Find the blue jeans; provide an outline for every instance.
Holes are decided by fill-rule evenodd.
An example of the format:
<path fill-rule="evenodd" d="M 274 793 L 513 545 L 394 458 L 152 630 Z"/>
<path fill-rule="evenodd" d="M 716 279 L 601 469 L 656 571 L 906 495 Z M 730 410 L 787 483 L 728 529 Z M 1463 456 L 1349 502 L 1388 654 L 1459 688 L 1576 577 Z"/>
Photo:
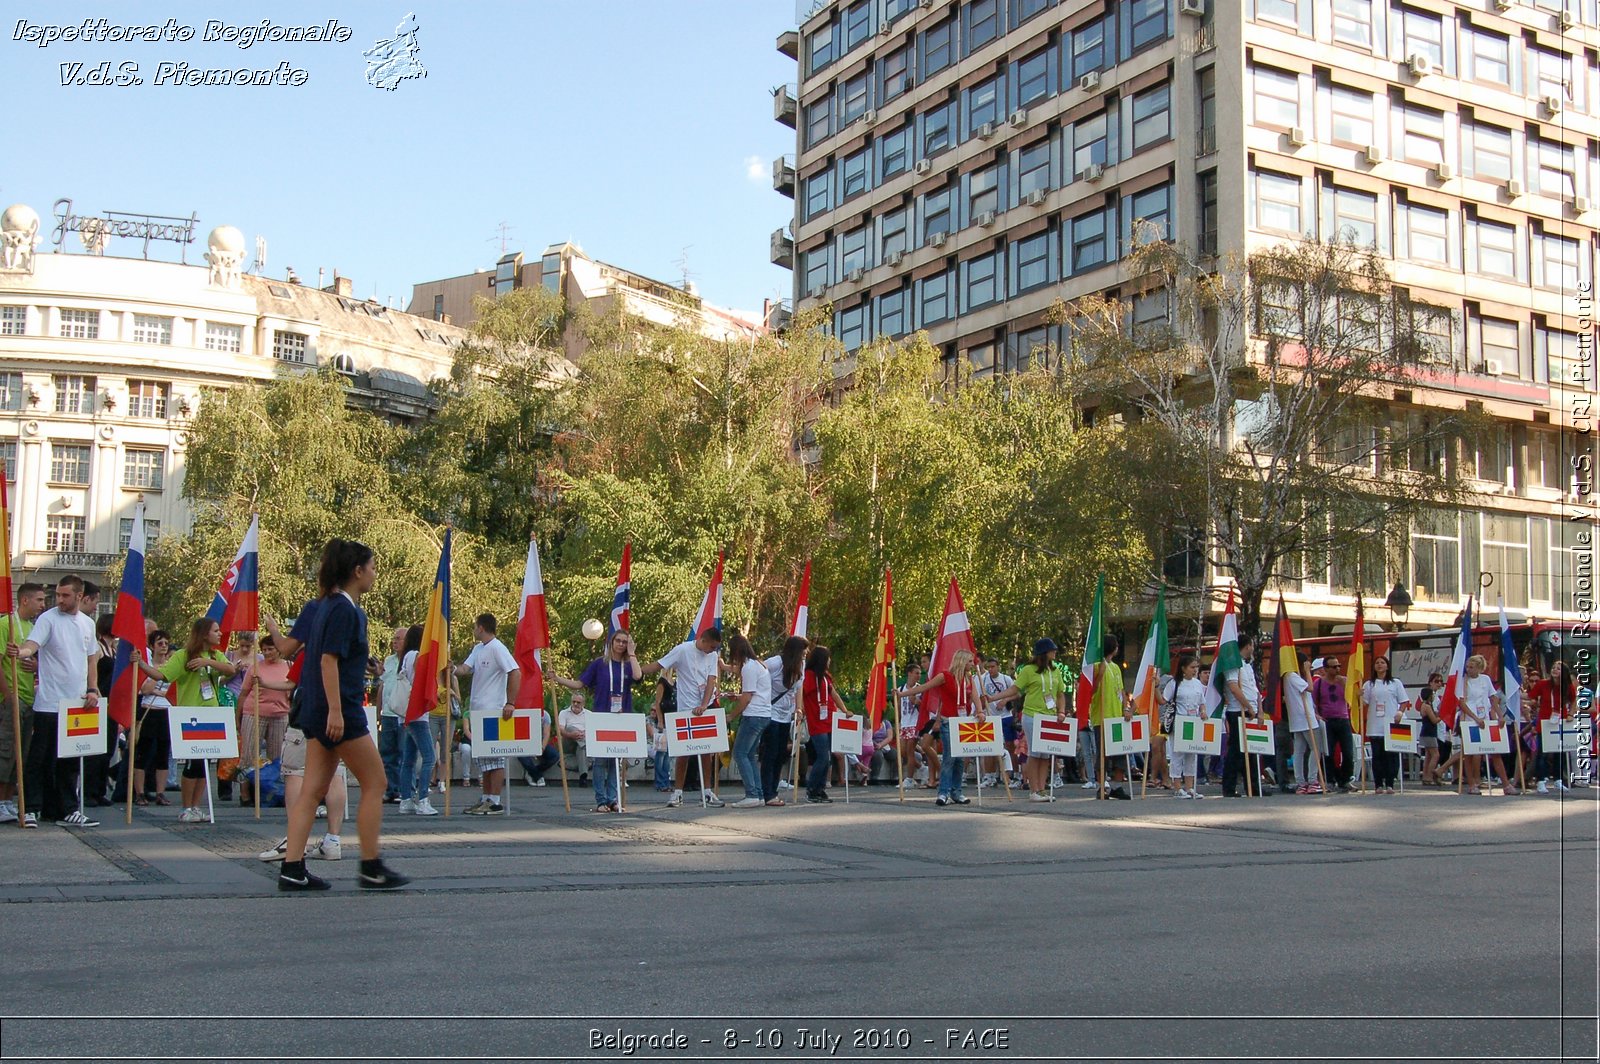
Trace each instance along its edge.
<path fill-rule="evenodd" d="M 378 744 L 385 771 L 386 783 L 386 797 L 399 795 L 401 782 L 400 761 L 404 725 L 404 721 L 397 717 L 380 715 L 379 721 Z"/>
<path fill-rule="evenodd" d="M 609 805 L 615 807 L 618 802 L 618 784 L 616 772 L 616 761 L 609 758 L 592 758 L 589 764 L 590 773 L 597 805 Z"/>
<path fill-rule="evenodd" d="M 964 775 L 964 759 L 951 756 L 952 743 L 950 731 L 950 718 L 944 718 L 940 725 L 940 736 L 944 758 L 941 763 L 938 793 L 940 797 L 950 798 L 961 795 Z"/>
<path fill-rule="evenodd" d="M 528 776 L 530 784 L 535 783 L 541 779 L 548 770 L 556 765 L 558 761 L 558 756 L 553 746 L 547 746 L 537 758 L 526 756 L 520 756 L 517 760 Z"/>
<path fill-rule="evenodd" d="M 661 791 L 671 790 L 673 784 L 672 767 L 672 758 L 664 751 L 656 751 L 653 756 L 654 760 L 654 783 L 656 790 Z"/>
<path fill-rule="evenodd" d="M 424 800 L 429 796 L 433 770 L 437 759 L 432 730 L 429 719 L 425 716 L 404 725 L 404 729 L 400 767 L 400 794 L 403 799 Z"/>
<path fill-rule="evenodd" d="M 732 749 L 732 757 L 741 777 L 747 799 L 762 799 L 761 771 L 756 751 L 762 735 L 771 722 L 770 718 L 751 718 L 741 717 Z"/>
<path fill-rule="evenodd" d="M 813 736 L 809 740 L 812 762 L 808 770 L 805 782 L 806 789 L 808 794 L 824 793 L 826 790 L 832 763 L 831 740 L 831 732 Z"/>

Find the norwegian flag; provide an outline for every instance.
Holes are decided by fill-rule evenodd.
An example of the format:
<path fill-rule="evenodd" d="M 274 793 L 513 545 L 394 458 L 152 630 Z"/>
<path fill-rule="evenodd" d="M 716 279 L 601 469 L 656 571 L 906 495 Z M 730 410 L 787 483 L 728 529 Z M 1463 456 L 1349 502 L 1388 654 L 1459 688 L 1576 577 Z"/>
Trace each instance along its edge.
<path fill-rule="evenodd" d="M 676 723 L 676 736 L 679 741 L 716 738 L 718 734 L 717 718 L 711 714 L 702 715 L 684 715 Z"/>
<path fill-rule="evenodd" d="M 252 514 L 251 521 L 237 553 L 211 603 L 206 612 L 206 617 L 219 623 L 222 633 L 222 645 L 226 648 L 232 633 L 240 631 L 255 631 L 259 623 L 259 548 L 258 515 Z"/>
<path fill-rule="evenodd" d="M 719 551 L 718 561 L 714 574 L 703 599 L 688 637 L 691 641 L 697 638 L 708 629 L 714 628 L 720 631 L 722 626 L 724 555 Z"/>
<path fill-rule="evenodd" d="M 541 650 L 550 646 L 549 622 L 541 569 L 536 542 L 530 538 L 521 603 L 514 645 L 514 657 L 522 674 L 516 702 L 516 708 L 543 709 L 545 705 Z"/>
<path fill-rule="evenodd" d="M 1470 651 L 1472 639 L 1472 612 L 1473 602 L 1471 597 L 1462 615 L 1462 625 L 1453 653 L 1450 669 L 1438 708 L 1438 713 L 1448 729 L 1454 730 L 1458 712 L 1465 694 L 1465 664 Z"/>
<path fill-rule="evenodd" d="M 629 616 L 631 597 L 631 542 L 625 542 L 621 562 L 619 567 L 607 635 L 607 647 L 616 632 L 629 630 Z"/>
<path fill-rule="evenodd" d="M 800 587 L 798 601 L 792 622 L 790 636 L 808 637 L 808 614 L 812 564 L 809 558 L 805 565 Z"/>

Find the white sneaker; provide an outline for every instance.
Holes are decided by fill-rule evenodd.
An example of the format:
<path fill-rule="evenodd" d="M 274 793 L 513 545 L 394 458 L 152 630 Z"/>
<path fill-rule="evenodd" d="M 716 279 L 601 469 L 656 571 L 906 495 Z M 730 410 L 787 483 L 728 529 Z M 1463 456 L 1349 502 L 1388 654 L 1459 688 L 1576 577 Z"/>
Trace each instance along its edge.
<path fill-rule="evenodd" d="M 327 815 L 327 806 L 319 804 L 316 811 L 315 816 L 316 819 L 326 819 Z"/>
<path fill-rule="evenodd" d="M 307 856 L 316 859 L 335 861 L 342 859 L 342 851 L 341 842 L 325 835 L 317 847 L 308 851 Z"/>
<path fill-rule="evenodd" d="M 1020 776 L 1014 774 L 1009 777 L 1009 784 L 1012 789 L 1020 789 L 1024 786 L 1024 782 Z"/>
<path fill-rule="evenodd" d="M 1205 796 L 1196 790 L 1190 792 L 1190 796 L 1195 800 L 1199 800 L 1204 799 Z"/>
<path fill-rule="evenodd" d="M 764 806 L 764 802 L 761 798 L 748 797 L 737 802 L 733 803 L 733 808 L 751 808 Z"/>
<path fill-rule="evenodd" d="M 203 822 L 205 818 L 204 812 L 197 808 L 190 807 L 182 810 L 177 818 L 180 823 L 192 823 Z"/>
<path fill-rule="evenodd" d="M 789 790 L 793 789 L 791 784 L 786 780 L 780 780 L 778 786 L 779 791 Z"/>
<path fill-rule="evenodd" d="M 1052 787 L 1057 789 L 1061 789 L 1065 787 L 1065 783 L 1060 774 L 1052 777 L 1050 782 Z"/>
<path fill-rule="evenodd" d="M 287 837 L 284 837 L 277 842 L 274 847 L 268 849 L 258 854 L 258 858 L 264 862 L 273 862 L 282 860 L 286 851 Z"/>
<path fill-rule="evenodd" d="M 1565 782 L 1557 778 L 1554 782 L 1556 790 L 1560 792 L 1565 792 L 1569 789 Z"/>
<path fill-rule="evenodd" d="M 38 826 L 38 819 L 36 814 L 31 812 L 25 812 L 22 817 L 23 827 L 29 829 L 36 829 Z"/>
<path fill-rule="evenodd" d="M 997 786 L 999 781 L 997 774 L 989 774 L 982 777 L 981 786 L 989 788 L 993 788 Z"/>
<path fill-rule="evenodd" d="M 1545 780 L 1541 780 L 1537 783 L 1536 792 L 1542 795 L 1551 793 Z"/>
<path fill-rule="evenodd" d="M 1041 792 L 1033 792 L 1028 799 L 1032 802 L 1047 803 L 1054 801 L 1055 799 L 1047 793 Z"/>
<path fill-rule="evenodd" d="M 680 807 L 683 803 L 683 792 L 679 790 L 674 790 L 666 804 L 669 807 Z"/>
<path fill-rule="evenodd" d="M 434 808 L 428 798 L 424 798 L 417 803 L 414 811 L 417 816 L 435 816 L 439 815 L 438 810 Z"/>
<path fill-rule="evenodd" d="M 901 781 L 901 787 L 905 789 L 914 789 L 917 785 L 915 780 L 911 778 L 906 778 Z"/>
<path fill-rule="evenodd" d="M 15 822 L 18 818 L 18 812 L 14 801 L 5 801 L 0 803 L 0 823 L 8 823 Z"/>
<path fill-rule="evenodd" d="M 706 806 L 713 807 L 722 807 L 725 803 L 713 792 L 709 790 L 703 790 L 702 795 L 703 801 Z"/>
<path fill-rule="evenodd" d="M 540 779 L 536 780 L 533 784 L 534 787 L 543 787 L 547 786 L 546 780 L 541 777 Z"/>
<path fill-rule="evenodd" d="M 1192 799 L 1193 795 L 1187 789 L 1179 788 L 1173 797 L 1180 799 Z"/>
<path fill-rule="evenodd" d="M 94 827 L 99 825 L 99 821 L 91 819 L 80 811 L 73 811 L 63 818 L 56 821 L 58 826 L 77 828 Z"/>
<path fill-rule="evenodd" d="M 1097 789 L 1097 783 L 1093 780 L 1082 783 L 1080 789 L 1089 790 Z"/>
<path fill-rule="evenodd" d="M 397 809 L 397 814 L 412 814 L 416 812 L 416 801 L 410 798 L 407 798 L 402 800 Z"/>

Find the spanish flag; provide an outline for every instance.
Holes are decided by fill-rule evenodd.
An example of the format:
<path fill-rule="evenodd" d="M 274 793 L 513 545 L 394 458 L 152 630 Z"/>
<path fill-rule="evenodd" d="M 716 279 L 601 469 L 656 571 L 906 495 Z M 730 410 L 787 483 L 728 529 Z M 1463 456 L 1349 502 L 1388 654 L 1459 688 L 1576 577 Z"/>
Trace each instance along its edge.
<path fill-rule="evenodd" d="M 1355 625 L 1346 664 L 1346 698 L 1349 706 L 1351 727 L 1354 734 L 1360 736 L 1364 734 L 1364 716 L 1361 704 L 1361 690 L 1366 677 L 1363 604 L 1359 591 L 1357 596 Z"/>
<path fill-rule="evenodd" d="M 448 694 L 448 687 L 440 684 L 440 672 L 449 665 L 450 577 L 452 529 L 447 528 L 425 621 L 422 641 L 415 664 L 412 690 L 406 713 L 407 722 L 418 720 L 430 713 Z"/>
<path fill-rule="evenodd" d="M 880 724 L 888 695 L 887 671 L 890 663 L 896 656 L 892 600 L 892 574 L 887 568 L 885 574 L 885 590 L 872 667 L 868 681 L 865 706 L 874 732 Z"/>
<path fill-rule="evenodd" d="M 77 737 L 97 735 L 100 729 L 100 719 L 98 710 L 88 709 L 72 709 L 67 712 L 66 733 L 68 737 Z"/>

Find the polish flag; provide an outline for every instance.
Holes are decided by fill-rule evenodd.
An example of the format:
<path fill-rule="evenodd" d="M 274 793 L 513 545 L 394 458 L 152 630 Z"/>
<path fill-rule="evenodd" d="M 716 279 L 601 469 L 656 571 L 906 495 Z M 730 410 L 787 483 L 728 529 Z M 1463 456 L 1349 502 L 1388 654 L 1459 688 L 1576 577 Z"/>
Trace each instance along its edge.
<path fill-rule="evenodd" d="M 522 675 L 516 703 L 516 708 L 541 709 L 545 706 L 541 651 L 550 646 L 549 623 L 542 575 L 536 542 L 531 537 L 514 645 L 514 656 Z"/>

